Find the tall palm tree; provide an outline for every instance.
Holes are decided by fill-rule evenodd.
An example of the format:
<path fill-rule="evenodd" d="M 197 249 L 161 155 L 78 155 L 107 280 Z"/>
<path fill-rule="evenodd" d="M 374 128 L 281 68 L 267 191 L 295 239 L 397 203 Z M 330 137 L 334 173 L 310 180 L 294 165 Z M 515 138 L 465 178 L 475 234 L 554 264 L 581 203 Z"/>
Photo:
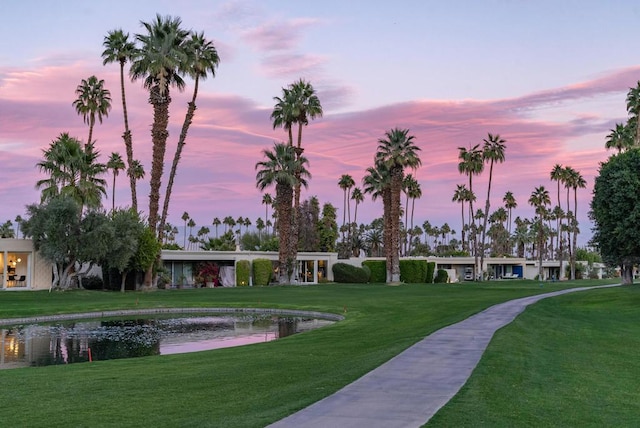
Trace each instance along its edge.
<path fill-rule="evenodd" d="M 573 222 L 571 229 L 573 230 L 573 241 L 572 246 L 573 250 L 571 256 L 571 279 L 574 280 L 575 278 L 576 251 L 577 245 L 578 221 L 577 212 L 577 192 L 578 188 L 586 188 L 586 181 L 580 173 L 576 169 L 571 169 L 568 173 L 567 184 L 574 190 L 574 199 Z"/>
<path fill-rule="evenodd" d="M 217 217 L 215 217 L 212 222 L 212 224 L 215 228 L 216 238 L 218 238 L 218 227 L 221 223 L 220 219 Z"/>
<path fill-rule="evenodd" d="M 310 119 L 312 120 L 323 115 L 323 110 L 319 99 L 315 90 L 310 82 L 301 79 L 290 84 L 290 90 L 292 94 L 294 102 L 292 111 L 295 121 L 298 125 L 297 148 L 300 150 L 302 147 L 302 128 L 308 125 Z"/>
<path fill-rule="evenodd" d="M 390 251 L 388 251 L 387 268 L 391 283 L 398 283 L 400 279 L 399 258 L 399 242 L 400 232 L 399 228 L 401 207 L 401 194 L 405 168 L 416 169 L 422 164 L 418 153 L 421 149 L 414 144 L 414 135 L 408 135 L 410 130 L 395 128 L 385 133 L 385 137 L 378 140 L 378 146 L 376 154 L 376 161 L 384 165 L 390 173 L 390 184 L 389 212 L 390 220 Z"/>
<path fill-rule="evenodd" d="M 177 17 L 163 17 L 158 14 L 153 22 L 142 22 L 147 34 L 136 34 L 136 40 L 142 45 L 131 65 L 130 73 L 132 80 L 144 79 L 144 87 L 150 91 L 149 102 L 153 108 L 153 122 L 151 131 L 152 141 L 152 160 L 150 184 L 148 223 L 152 232 L 156 234 L 159 221 L 159 203 L 161 182 L 164 166 L 164 159 L 168 134 L 169 108 L 171 101 L 170 88 L 175 87 L 181 91 L 185 88 L 185 83 L 181 76 L 185 73 L 184 66 L 187 60 L 187 54 L 185 50 L 185 44 L 190 33 L 181 28 L 181 20 Z M 147 286 L 151 285 L 150 266 L 144 281 Z"/>
<path fill-rule="evenodd" d="M 467 175 L 469 180 L 469 192 L 473 195 L 473 175 L 480 175 L 484 169 L 484 164 L 483 151 L 479 148 L 479 144 L 478 144 L 468 149 L 459 146 L 459 156 L 458 171 L 462 174 Z M 474 269 L 474 279 L 478 277 L 478 265 L 477 230 L 475 224 L 473 205 L 473 201 L 469 201 L 470 232 L 469 243 L 473 243 L 470 247 L 475 258 Z"/>
<path fill-rule="evenodd" d="M 173 160 L 167 184 L 161 219 L 161 226 L 165 223 L 168 215 L 170 199 L 178 164 L 186 141 L 186 137 L 196 111 L 196 102 L 200 80 L 204 80 L 210 75 L 215 78 L 215 71 L 219 64 L 220 60 L 216 49 L 212 42 L 208 40 L 204 37 L 204 33 L 192 33 L 190 38 L 184 44 L 184 48 L 187 60 L 182 65 L 184 72 L 194 79 L 194 88 L 192 98 L 188 106 Z"/>
<path fill-rule="evenodd" d="M 464 203 L 466 200 L 466 191 L 468 190 L 464 184 L 458 184 L 452 198 L 452 202 L 459 202 L 461 205 L 461 216 L 462 238 L 461 236 L 463 249 L 464 251 L 466 247 L 465 234 L 465 228 Z"/>
<path fill-rule="evenodd" d="M 112 171 L 113 175 L 112 200 L 112 213 L 115 209 L 115 193 L 116 179 L 120 171 L 125 169 L 125 165 L 123 160 L 120 154 L 113 151 L 106 165 L 107 169 Z"/>
<path fill-rule="evenodd" d="M 190 218 L 190 215 L 186 211 L 182 214 L 181 218 L 184 222 L 184 229 L 183 244 L 183 248 L 186 249 L 187 229 L 187 223 Z"/>
<path fill-rule="evenodd" d="M 106 195 L 106 181 L 98 177 L 106 171 L 106 166 L 98 162 L 99 152 L 94 150 L 94 144 L 88 144 L 83 147 L 80 141 L 63 132 L 59 137 L 50 144 L 49 148 L 43 151 L 43 160 L 36 165 L 41 171 L 48 175 L 48 178 L 40 180 L 36 183 L 36 188 L 42 190 L 41 197 L 42 202 L 48 201 L 59 195 L 69 196 L 77 202 L 82 212 L 83 207 L 94 208 L 100 207 L 102 195 Z"/>
<path fill-rule="evenodd" d="M 265 226 L 268 219 L 268 209 L 273 203 L 274 202 L 272 197 L 269 193 L 265 193 L 263 196 L 262 201 L 261 203 L 265 205 L 265 216 L 264 220 L 265 222 Z M 267 231 L 266 229 L 267 234 L 269 233 L 268 226 L 267 227 Z"/>
<path fill-rule="evenodd" d="M 256 186 L 262 191 L 269 186 L 276 185 L 276 209 L 278 221 L 278 232 L 280 241 L 279 248 L 279 283 L 292 283 L 297 255 L 297 241 L 293 241 L 292 237 L 295 236 L 291 229 L 296 226 L 293 222 L 293 191 L 299 179 L 302 185 L 307 187 L 307 179 L 311 177 L 305 166 L 308 162 L 304 156 L 297 157 L 292 146 L 282 143 L 275 143 L 272 150 L 262 150 L 265 160 L 258 162 L 255 166 L 256 172 Z M 296 171 L 300 173 L 298 179 Z"/>
<path fill-rule="evenodd" d="M 419 183 L 412 174 L 408 174 L 404 177 L 403 184 L 403 190 L 406 196 L 405 213 L 405 229 L 406 235 L 404 251 L 405 256 L 409 254 L 410 241 L 408 232 L 413 229 L 413 219 L 415 200 L 416 199 L 422 196 L 421 188 Z M 409 201 L 412 201 L 411 216 L 411 224 L 409 224 Z"/>
<path fill-rule="evenodd" d="M 194 219 L 190 218 L 187 223 L 187 225 L 189 228 L 189 240 L 190 244 L 196 243 L 195 242 L 193 239 L 192 230 L 196 225 Z"/>
<path fill-rule="evenodd" d="M 374 166 L 366 169 L 366 173 L 362 178 L 364 192 L 371 195 L 373 202 L 379 198 L 383 201 L 383 212 L 382 243 L 387 261 L 387 273 L 386 282 L 391 282 L 391 277 L 389 265 L 389 259 L 392 257 L 391 252 L 391 217 L 390 213 L 391 203 L 391 178 L 389 166 L 376 157 L 374 160 Z M 379 254 L 379 246 L 377 249 Z"/>
<path fill-rule="evenodd" d="M 480 268 L 482 269 L 484 265 L 486 229 L 490 206 L 490 198 L 492 182 L 492 175 L 494 163 L 503 163 L 505 159 L 506 140 L 502 139 L 498 134 L 494 134 L 488 133 L 487 139 L 483 139 L 483 147 L 482 154 L 484 162 L 489 162 L 489 176 L 483 223 L 481 243 L 480 264 Z"/>
<path fill-rule="evenodd" d="M 282 127 L 288 133 L 288 144 L 293 146 L 293 135 L 292 127 L 296 119 L 294 116 L 293 108 L 295 100 L 293 99 L 294 95 L 290 89 L 282 88 L 283 93 L 282 97 L 274 97 L 276 103 L 270 116 L 274 129 Z"/>
<path fill-rule="evenodd" d="M 96 118 L 101 124 L 104 117 L 108 117 L 109 110 L 111 109 L 111 99 L 109 90 L 104 88 L 104 80 L 98 80 L 94 74 L 87 79 L 82 79 L 81 83 L 76 90 L 76 95 L 79 97 L 71 103 L 75 108 L 77 113 L 83 117 L 84 122 L 89 125 L 89 134 L 88 139 L 85 145 L 92 143 L 92 136 Z"/>
<path fill-rule="evenodd" d="M 358 205 L 364 201 L 364 195 L 361 189 L 355 186 L 351 193 L 351 200 L 355 201 L 354 214 L 353 223 L 357 223 L 357 217 Z"/>
<path fill-rule="evenodd" d="M 343 241 L 345 241 L 345 230 L 347 219 L 347 213 L 349 212 L 349 224 L 350 222 L 350 210 L 349 210 L 350 190 L 355 184 L 354 178 L 348 174 L 343 174 L 340 178 L 338 182 L 338 186 L 342 189 L 344 193 L 343 206 L 343 221 L 342 225 L 343 231 Z"/>
<path fill-rule="evenodd" d="M 543 258 L 543 253 L 542 249 L 543 245 L 543 234 L 544 230 L 543 223 L 547 210 L 546 206 L 551 204 L 549 193 L 543 186 L 538 186 L 532 193 L 528 201 L 531 206 L 535 208 L 535 211 L 538 218 L 538 239 L 537 244 L 538 248 L 539 268 L 539 273 L 538 277 L 541 282 L 543 279 L 543 268 L 542 264 Z"/>
<path fill-rule="evenodd" d="M 125 144 L 127 161 L 127 168 L 130 170 L 134 165 L 132 137 L 131 131 L 129 127 L 124 80 L 124 68 L 125 64 L 133 59 L 137 52 L 135 45 L 129 38 L 129 34 L 119 29 L 108 32 L 103 42 L 104 50 L 102 54 L 103 61 L 103 65 L 118 62 L 120 66 L 120 82 L 124 121 L 124 128 L 123 139 Z M 132 209 L 137 213 L 137 195 L 135 175 L 127 173 L 129 178 L 132 204 Z"/>
<path fill-rule="evenodd" d="M 503 198 L 503 202 L 508 212 L 508 225 L 509 223 L 508 232 L 510 236 L 511 234 L 512 216 L 512 210 L 516 208 L 517 208 L 517 202 L 512 192 L 508 190 Z"/>
<path fill-rule="evenodd" d="M 21 226 L 24 220 L 23 219 L 20 215 L 18 215 L 15 217 L 16 227 L 16 238 L 19 239 L 20 229 Z"/>
<path fill-rule="evenodd" d="M 566 172 L 561 164 L 555 164 L 550 172 L 550 180 L 557 182 L 557 205 L 562 211 L 562 206 L 561 202 L 560 191 L 561 184 L 565 181 Z M 557 217 L 558 226 L 557 229 L 558 237 L 557 235 L 558 248 L 560 267 L 559 280 L 563 279 L 564 275 L 564 271 L 562 267 L 564 256 L 564 252 L 562 236 L 562 231 L 563 217 Z M 570 209 L 567 207 L 567 211 Z"/>

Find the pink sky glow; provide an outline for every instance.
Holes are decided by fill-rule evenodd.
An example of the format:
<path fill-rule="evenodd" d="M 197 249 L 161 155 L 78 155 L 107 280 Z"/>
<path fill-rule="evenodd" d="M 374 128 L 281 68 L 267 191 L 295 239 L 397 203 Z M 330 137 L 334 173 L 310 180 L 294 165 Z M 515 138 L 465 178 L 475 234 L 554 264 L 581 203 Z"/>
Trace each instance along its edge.
<path fill-rule="evenodd" d="M 622 64 L 566 76 L 561 84 L 532 75 L 535 86 L 527 87 L 527 75 L 522 75 L 522 88 L 496 89 L 493 97 L 484 95 L 480 89 L 466 96 L 455 93 L 445 96 L 425 67 L 420 81 L 407 71 L 415 90 L 407 93 L 402 67 L 381 71 L 375 87 L 365 86 L 371 73 L 356 74 L 346 65 L 342 74 L 340 56 L 308 34 L 340 24 L 337 18 L 325 15 L 313 17 L 288 11 L 292 16 L 269 14 L 262 21 L 247 12 L 247 5 L 258 7 L 255 2 L 220 2 L 216 16 L 233 16 L 237 24 L 251 17 L 253 24 L 226 27 L 222 35 L 235 34 L 218 40 L 215 29 L 190 20 L 186 26 L 201 30 L 216 42 L 222 61 L 215 78 L 209 78 L 200 88 L 195 119 L 190 129 L 172 196 L 169 222 L 181 226 L 181 215 L 186 210 L 199 226 L 211 226 L 212 218 L 247 216 L 253 221 L 265 215 L 260 192 L 256 189 L 254 165 L 262 159 L 262 151 L 287 138 L 282 129 L 273 130 L 269 117 L 273 106 L 272 97 L 280 95 L 281 88 L 301 77 L 313 82 L 325 111 L 324 117 L 311 122 L 302 134 L 312 178 L 303 198 L 313 195 L 336 206 L 341 223 L 343 194 L 336 184 L 342 174 L 351 174 L 359 187 L 366 167 L 371 167 L 378 140 L 392 127 L 408 128 L 421 149 L 422 167 L 415 172 L 424 195 L 416 204 L 415 221 L 419 226 L 426 220 L 439 227 L 445 222 L 460 232 L 460 206 L 450 201 L 457 184 L 468 182 L 457 170 L 459 147 L 480 144 L 490 131 L 507 140 L 506 161 L 494 167 L 491 210 L 501 207 L 504 193 L 512 190 L 518 203 L 514 216 L 531 217 L 534 211 L 526 203 L 535 186 L 545 185 L 555 202 L 556 184 L 549 180 L 550 169 L 557 163 L 578 169 L 587 181 L 587 189 L 580 190 L 578 213 L 584 244 L 591 235 L 587 212 L 597 168 L 610 154 L 604 148 L 605 138 L 616 123 L 626 120 L 625 95 L 640 77 L 640 65 Z M 58 45 L 46 53 L 35 52 L 15 62 L 0 56 L 0 221 L 13 220 L 17 214 L 25 216 L 25 206 L 40 201 L 33 184 L 43 177 L 35 166 L 45 148 L 64 131 L 84 141 L 89 130 L 71 106 L 79 81 L 95 73 L 111 92 L 113 108 L 103 124 L 96 124 L 93 137 L 104 163 L 112 151 L 124 155 L 122 111 L 118 65 L 101 66 L 101 43 L 106 31 L 126 25 L 115 19 L 104 23 L 90 36 L 92 47 Z M 141 83 L 126 81 L 126 91 L 135 155 L 150 172 L 152 111 Z M 170 135 L 168 140 L 164 187 L 193 84 L 188 80 L 185 93 L 172 92 Z M 382 215 L 381 202 L 368 199 L 358 209 L 358 222 L 368 222 Z M 128 182 L 122 173 L 116 183 L 116 206 L 130 206 Z M 458 86 L 499 86 L 499 81 L 489 81 L 490 72 L 482 70 L 475 81 L 466 80 Z M 473 182 L 479 202 L 486 197 L 488 170 Z M 140 209 L 148 211 L 148 175 L 138 188 Z M 106 176 L 109 188 L 104 207 L 111 208 L 111 175 Z M 136 19 L 150 20 L 156 10 L 150 9 Z M 363 43 L 355 37 L 344 41 L 344 45 Z M 174 12 L 186 22 L 191 13 Z M 141 29 L 134 24 L 124 30 L 136 33 Z M 387 97 L 397 86 L 396 97 Z M 342 56 L 345 64 L 350 64 L 347 55 Z"/>

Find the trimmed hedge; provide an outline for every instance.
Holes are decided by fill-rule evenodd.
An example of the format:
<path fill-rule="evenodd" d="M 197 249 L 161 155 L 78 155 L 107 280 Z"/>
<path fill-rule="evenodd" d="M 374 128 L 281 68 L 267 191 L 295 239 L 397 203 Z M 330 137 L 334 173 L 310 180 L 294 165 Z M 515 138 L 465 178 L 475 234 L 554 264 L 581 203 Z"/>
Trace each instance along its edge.
<path fill-rule="evenodd" d="M 436 283 L 447 283 L 448 281 L 448 275 L 447 271 L 443 269 L 439 269 L 437 272 L 437 275 L 434 281 Z"/>
<path fill-rule="evenodd" d="M 435 262 L 428 262 L 427 265 L 427 270 L 425 283 L 433 283 L 434 281 L 434 276 L 436 264 Z"/>
<path fill-rule="evenodd" d="M 370 278 L 370 282 L 375 283 L 386 283 L 386 260 L 365 260 L 361 265 L 368 267 L 371 273 Z"/>
<path fill-rule="evenodd" d="M 426 260 L 400 260 L 400 281 L 407 283 L 425 283 L 426 279 L 427 271 L 427 264 Z"/>
<path fill-rule="evenodd" d="M 251 263 L 247 260 L 240 260 L 236 262 L 236 286 L 248 286 L 249 284 L 251 268 Z"/>
<path fill-rule="evenodd" d="M 262 258 L 254 259 L 252 265 L 253 271 L 253 286 L 268 286 L 271 281 L 273 270 L 272 264 L 271 260 Z"/>
<path fill-rule="evenodd" d="M 344 263 L 335 263 L 332 268 L 333 273 L 335 282 L 344 283 L 367 283 L 369 280 L 369 276 L 367 272 L 364 268 L 354 266 Z"/>

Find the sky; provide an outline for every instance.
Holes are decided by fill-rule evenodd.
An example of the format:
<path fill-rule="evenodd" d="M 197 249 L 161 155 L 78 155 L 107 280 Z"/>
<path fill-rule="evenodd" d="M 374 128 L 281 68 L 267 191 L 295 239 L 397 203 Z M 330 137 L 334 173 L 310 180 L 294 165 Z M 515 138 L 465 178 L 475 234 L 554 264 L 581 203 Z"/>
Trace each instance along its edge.
<path fill-rule="evenodd" d="M 203 33 L 217 48 L 221 62 L 215 76 L 200 83 L 195 120 L 190 128 L 171 199 L 169 222 L 180 227 L 182 212 L 188 212 L 198 226 L 210 226 L 214 217 L 264 217 L 261 192 L 255 186 L 255 164 L 264 159 L 262 151 L 287 138 L 283 129 L 273 129 L 270 114 L 282 88 L 301 78 L 313 83 L 325 113 L 303 129 L 303 143 L 312 177 L 301 197 L 317 196 L 321 204 L 329 202 L 338 208 L 338 223 L 342 221 L 343 195 L 337 184 L 342 173 L 351 175 L 359 187 L 366 168 L 372 165 L 379 139 L 392 128 L 408 129 L 420 151 L 422 165 L 415 172 L 424 196 L 415 205 L 415 223 L 448 224 L 461 235 L 460 205 L 451 201 L 456 185 L 468 182 L 457 170 L 459 148 L 481 144 L 490 132 L 506 140 L 505 162 L 494 166 L 491 211 L 503 205 L 504 193 L 512 191 L 518 204 L 513 216 L 534 217 L 527 200 L 536 186 L 545 186 L 555 202 L 557 185 L 548 178 L 554 164 L 574 167 L 587 180 L 587 188 L 578 192 L 578 215 L 583 245 L 590 238 L 592 225 L 586 217 L 599 164 L 613 154 L 604 149 L 606 136 L 617 122 L 626 122 L 625 96 L 640 78 L 640 68 L 632 48 L 640 37 L 640 3 L 629 1 L 552 0 L 350 1 L 299 2 L 279 0 L 183 1 L 75 1 L 25 0 L 0 4 L 3 21 L 0 32 L 0 221 L 14 220 L 17 215 L 26 216 L 26 206 L 40 201 L 34 182 L 45 177 L 35 167 L 45 149 L 64 131 L 85 141 L 89 129 L 72 106 L 77 85 L 92 74 L 103 80 L 112 95 L 112 108 L 102 124 L 96 124 L 93 135 L 104 163 L 112 152 L 125 153 L 118 64 L 102 65 L 103 40 L 110 30 L 122 29 L 133 37 L 158 14 L 181 17 L 184 28 Z M 152 109 L 141 81 L 125 81 L 135 156 L 150 173 Z M 184 92 L 172 91 L 164 187 L 193 84 L 189 79 Z M 358 222 L 368 222 L 382 215 L 382 202 L 368 199 L 358 207 Z M 121 173 L 115 185 L 116 206 L 131 206 L 128 179 Z M 488 171 L 473 181 L 479 202 L 486 198 Z M 148 211 L 148 175 L 138 189 L 141 210 Z M 108 175 L 106 206 L 110 208 L 112 176 Z"/>

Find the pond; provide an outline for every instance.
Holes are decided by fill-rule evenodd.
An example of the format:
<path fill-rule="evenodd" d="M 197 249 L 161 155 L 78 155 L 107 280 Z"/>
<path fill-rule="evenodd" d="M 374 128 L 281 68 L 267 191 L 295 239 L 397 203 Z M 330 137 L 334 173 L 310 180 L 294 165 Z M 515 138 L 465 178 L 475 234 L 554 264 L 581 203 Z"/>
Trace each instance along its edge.
<path fill-rule="evenodd" d="M 331 324 L 336 321 L 317 318 L 295 316 L 248 314 L 224 314 L 216 315 L 198 315 L 182 316 L 78 321 L 71 320 L 47 324 L 26 324 L 8 327 L 0 327 L 0 369 L 40 366 L 136 357 L 194 352 L 270 341 Z"/>

